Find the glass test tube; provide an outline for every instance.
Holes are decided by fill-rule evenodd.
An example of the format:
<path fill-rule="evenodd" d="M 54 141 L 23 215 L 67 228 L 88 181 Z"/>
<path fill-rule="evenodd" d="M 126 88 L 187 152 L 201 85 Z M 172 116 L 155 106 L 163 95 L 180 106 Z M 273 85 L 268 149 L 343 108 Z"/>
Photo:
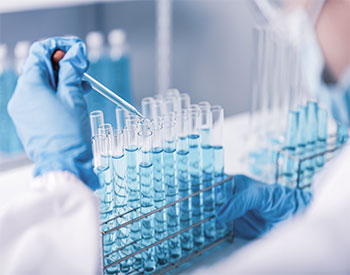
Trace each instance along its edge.
<path fill-rule="evenodd" d="M 288 114 L 288 120 L 287 124 L 286 137 L 285 150 L 291 155 L 295 155 L 296 148 L 297 144 L 297 137 L 299 118 L 299 111 L 296 111 L 290 110 Z M 286 182 L 284 183 L 292 187 L 296 187 L 292 184 L 294 184 L 296 180 L 296 163 L 294 159 L 288 156 L 285 156 L 283 163 L 283 176 Z"/>
<path fill-rule="evenodd" d="M 337 146 L 340 146 L 346 143 L 349 138 L 349 127 L 345 125 L 338 123 L 337 126 L 336 138 L 337 142 Z"/>
<path fill-rule="evenodd" d="M 98 127 L 102 124 L 104 124 L 104 116 L 102 111 L 100 110 L 95 110 L 90 113 L 90 117 L 91 133 L 92 137 L 93 137 L 99 134 Z"/>
<path fill-rule="evenodd" d="M 151 97 L 143 97 L 141 101 L 141 107 L 142 113 L 146 119 L 152 119 L 154 116 L 154 102 L 155 100 Z"/>
<path fill-rule="evenodd" d="M 306 139 L 307 143 L 306 144 L 306 156 L 310 156 L 316 153 L 316 146 L 318 131 L 317 127 L 318 125 L 318 121 L 317 117 L 318 113 L 318 106 L 317 102 L 313 101 L 308 101 L 307 104 L 307 118 Z M 310 159 L 305 161 L 304 182 L 303 184 L 307 185 L 311 184 L 311 179 L 314 174 L 316 164 L 315 159 Z"/>
<path fill-rule="evenodd" d="M 128 211 L 127 180 L 126 163 L 126 159 L 124 151 L 124 135 L 123 131 L 119 130 L 115 130 L 113 133 L 113 146 L 111 151 L 112 153 L 113 180 L 114 190 L 114 216 L 119 216 Z M 116 234 L 115 250 L 122 247 L 126 247 L 124 249 L 120 250 L 117 256 L 121 258 L 126 256 L 132 253 L 131 247 L 126 245 L 131 242 L 129 234 L 130 226 L 124 226 L 117 231 Z M 124 273 L 128 272 L 132 264 L 132 260 L 130 258 L 120 263 L 120 271 Z M 127 222 L 130 218 L 128 214 L 126 214 L 113 221 L 118 225 L 123 224 Z"/>
<path fill-rule="evenodd" d="M 112 125 L 108 123 L 103 123 L 105 124 L 101 124 L 98 128 L 99 135 L 103 135 L 107 137 L 107 145 L 108 151 L 108 155 L 110 158 L 112 154 L 113 144 L 113 130 Z"/>
<path fill-rule="evenodd" d="M 175 120 L 173 116 L 166 116 L 163 123 L 164 133 L 164 173 L 164 179 L 166 194 L 166 204 L 176 201 L 177 197 L 177 189 L 175 177 L 176 153 L 176 124 Z M 169 235 L 173 234 L 179 231 L 179 216 L 178 205 L 176 204 L 166 209 L 167 233 Z M 181 256 L 181 248 L 179 235 L 168 240 L 169 256 L 169 261 L 177 259 Z"/>
<path fill-rule="evenodd" d="M 140 209 L 141 214 L 146 214 L 154 209 L 154 196 L 153 175 L 152 154 L 151 156 L 152 148 L 152 140 L 153 134 L 149 127 L 151 122 L 147 119 L 141 121 L 140 130 L 138 133 L 140 153 L 139 168 L 140 201 L 141 208 Z M 144 247 L 154 243 L 154 216 L 150 214 L 150 216 L 142 218 L 141 223 L 142 245 Z M 155 248 L 152 247 L 142 253 L 144 270 L 145 273 L 151 273 L 156 269 Z"/>
<path fill-rule="evenodd" d="M 154 197 L 154 205 L 156 209 L 157 209 L 165 205 L 165 188 L 163 172 L 163 163 L 164 165 L 163 154 L 164 143 L 163 136 L 163 128 L 162 121 L 159 116 L 158 119 L 153 119 L 151 129 L 153 133 L 152 155 L 153 171 Z M 165 209 L 154 214 L 155 241 L 158 241 L 166 237 L 166 226 Z M 165 265 L 168 261 L 168 251 L 167 242 L 163 242 L 155 247 L 156 251 L 155 252 L 157 259 L 157 265 Z"/>
<path fill-rule="evenodd" d="M 138 129 L 137 124 L 131 124 L 125 128 L 125 137 L 126 145 L 125 149 L 127 169 L 128 202 L 130 208 L 135 210 L 130 213 L 130 218 L 133 219 L 137 218 L 139 216 L 140 198 L 140 189 L 138 179 L 138 148 L 137 135 Z M 130 237 L 133 242 L 136 242 L 132 245 L 134 253 L 142 248 L 141 243 L 141 233 L 140 222 L 138 221 L 130 224 Z M 133 261 L 133 269 L 138 270 L 142 267 L 142 256 L 139 252 L 139 254 L 135 255 Z"/>
<path fill-rule="evenodd" d="M 326 151 L 327 147 L 328 121 L 328 114 L 326 110 L 319 107 L 318 112 L 318 128 L 317 149 L 318 153 L 322 153 Z M 316 162 L 317 168 L 321 168 L 325 163 L 326 159 L 325 154 L 321 156 L 317 157 Z"/>
<path fill-rule="evenodd" d="M 211 186 L 213 183 L 214 151 L 211 145 L 211 135 L 210 133 L 212 129 L 212 116 L 210 108 L 204 106 L 200 107 L 201 115 L 201 140 L 202 162 L 202 187 L 205 188 Z M 215 215 L 214 200 L 214 193 L 212 189 L 208 190 L 203 193 L 204 215 L 205 218 Z M 215 239 L 215 220 L 213 219 L 204 223 L 204 233 L 206 238 L 209 242 Z"/>
<path fill-rule="evenodd" d="M 303 158 L 305 158 L 304 157 L 306 153 L 306 141 L 307 113 L 307 109 L 305 105 L 303 105 L 299 107 L 299 118 L 297 134 L 297 141 L 296 154 L 299 160 Z M 299 181 L 303 183 L 304 177 L 305 163 L 306 162 L 302 161 L 299 173 Z"/>
<path fill-rule="evenodd" d="M 181 109 L 188 109 L 190 106 L 190 96 L 186 93 L 181 93 L 180 96 L 180 105 Z"/>
<path fill-rule="evenodd" d="M 195 104 L 191 104 L 189 110 L 190 123 L 189 132 L 189 170 L 191 182 L 191 189 L 192 193 L 199 192 L 202 188 L 201 178 L 202 172 L 201 158 L 200 141 L 201 121 L 200 110 L 199 106 Z M 191 203 L 192 209 L 192 224 L 199 223 L 202 219 L 202 193 L 192 197 Z M 193 228 L 193 239 L 195 248 L 200 248 L 204 244 L 205 238 L 204 240 L 203 223 Z"/>
<path fill-rule="evenodd" d="M 176 114 L 176 129 L 177 134 L 176 151 L 176 169 L 178 192 L 178 198 L 182 198 L 188 196 L 190 191 L 189 159 L 189 146 L 188 142 L 189 126 L 189 114 L 187 109 L 183 110 Z M 179 203 L 180 223 L 180 229 L 185 229 L 191 225 L 190 199 L 188 199 Z M 192 230 L 188 230 L 180 235 L 182 249 L 183 253 L 189 253 L 193 248 L 192 234 Z"/>
<path fill-rule="evenodd" d="M 223 108 L 219 105 L 215 105 L 211 107 L 212 121 L 213 126 L 211 133 L 211 143 L 214 153 L 214 182 L 216 183 L 224 179 L 224 159 L 223 140 L 224 112 Z M 226 194 L 232 194 L 232 190 L 230 193 L 230 185 L 221 184 L 215 188 L 215 207 L 218 209 L 225 203 L 226 199 Z M 223 223 L 216 222 L 216 237 L 223 237 L 226 233 L 226 227 Z"/>
<path fill-rule="evenodd" d="M 116 124 L 117 130 L 122 131 L 125 127 L 125 110 L 122 108 L 118 106 L 115 108 L 116 118 Z"/>

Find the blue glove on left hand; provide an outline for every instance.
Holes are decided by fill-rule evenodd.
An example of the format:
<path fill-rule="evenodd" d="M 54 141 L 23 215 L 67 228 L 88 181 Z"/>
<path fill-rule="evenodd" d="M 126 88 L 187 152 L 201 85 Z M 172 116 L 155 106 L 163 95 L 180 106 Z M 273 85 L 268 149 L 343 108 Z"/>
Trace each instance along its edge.
<path fill-rule="evenodd" d="M 237 237 L 248 239 L 253 239 L 258 237 L 269 231 L 275 224 L 288 218 L 295 214 L 304 210 L 311 200 L 311 193 L 298 189 L 294 189 L 276 184 L 269 185 L 255 180 L 243 175 L 236 175 L 234 178 L 234 193 L 231 197 L 217 212 L 217 220 L 224 223 L 228 221 L 235 220 L 235 233 Z"/>
<path fill-rule="evenodd" d="M 8 111 L 13 120 L 26 151 L 35 164 L 34 176 L 38 176 L 51 171 L 69 171 L 78 177 L 93 190 L 99 186 L 98 179 L 93 170 L 89 120 L 85 101 L 82 93 L 90 90 L 90 86 L 82 81 L 82 75 L 87 70 L 88 64 L 85 45 L 79 38 L 54 38 L 41 42 L 36 42 L 31 47 L 29 55 L 23 67 L 23 71 L 19 79 L 13 96 L 8 105 Z M 59 63 L 58 82 L 56 86 L 51 57 L 57 48 L 67 53 Z"/>

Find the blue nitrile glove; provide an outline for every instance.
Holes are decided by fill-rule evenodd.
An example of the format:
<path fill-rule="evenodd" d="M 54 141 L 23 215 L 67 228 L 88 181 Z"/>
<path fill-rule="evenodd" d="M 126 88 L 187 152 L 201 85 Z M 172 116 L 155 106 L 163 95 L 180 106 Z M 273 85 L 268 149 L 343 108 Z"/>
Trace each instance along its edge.
<path fill-rule="evenodd" d="M 235 220 L 235 233 L 237 237 L 248 239 L 253 239 L 258 237 L 269 231 L 275 224 L 288 218 L 299 212 L 302 212 L 307 206 L 311 199 L 311 193 L 298 189 L 294 189 L 276 184 L 269 185 L 255 180 L 243 175 L 236 175 L 234 178 L 234 193 L 224 205 L 217 210 L 217 220 L 224 223 L 230 221 Z"/>
<path fill-rule="evenodd" d="M 60 38 L 56 37 L 42 42 L 36 42 L 31 46 L 29 55 L 23 67 L 13 96 L 8 105 L 8 111 L 14 122 L 26 152 L 35 165 L 34 176 L 38 176 L 51 171 L 69 171 L 78 177 L 93 190 L 99 186 L 98 179 L 93 170 L 89 120 L 86 105 L 83 94 L 91 89 L 90 85 L 82 81 L 82 75 L 87 70 L 88 64 L 86 56 L 86 48 L 83 42 L 77 38 Z M 58 82 L 56 86 L 54 73 L 50 58 L 56 49 L 61 49 L 67 53 L 59 63 Z"/>

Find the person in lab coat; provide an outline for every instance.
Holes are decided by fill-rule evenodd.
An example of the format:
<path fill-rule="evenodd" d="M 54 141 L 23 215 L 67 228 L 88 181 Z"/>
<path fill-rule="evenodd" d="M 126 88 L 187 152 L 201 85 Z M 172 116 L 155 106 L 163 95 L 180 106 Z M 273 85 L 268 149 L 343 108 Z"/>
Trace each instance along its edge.
<path fill-rule="evenodd" d="M 35 165 L 35 178 L 31 191 L 0 211 L 0 274 L 96 274 L 101 272 L 98 202 L 93 192 L 100 185 L 93 171 L 88 118 L 83 94 L 91 87 L 80 79 L 88 66 L 84 42 L 77 38 L 52 38 L 32 45 L 29 55 L 8 108 L 27 153 Z M 250 239 L 262 237 L 243 250 L 233 258 L 224 259 L 219 266 L 206 267 L 198 271 L 199 274 L 289 274 L 349 273 L 349 178 L 350 149 L 348 145 L 335 160 L 324 169 L 322 177 L 326 184 L 316 183 L 317 189 L 312 200 L 310 193 L 277 185 L 267 185 L 241 175 L 235 176 L 235 193 L 218 212 L 218 221 L 236 220 L 236 236 Z M 350 33 L 349 26 L 343 26 L 349 6 L 346 1 L 338 0 L 346 5 L 336 8 L 333 1 L 327 1 L 320 14 L 316 30 L 322 51 L 319 47 L 316 38 L 310 46 L 312 51 L 318 50 L 324 62 L 317 62 L 322 68 L 326 65 L 338 84 L 325 84 L 321 77 L 321 70 L 314 70 L 307 76 L 325 95 L 336 118 L 349 126 L 350 114 L 350 83 L 343 76 L 349 67 L 349 40 L 338 42 L 336 51 L 330 50 L 322 35 L 330 25 L 340 22 L 345 35 Z M 61 68 L 56 76 L 52 68 L 51 57 L 56 49 L 64 50 L 66 54 L 59 64 Z M 297 216 L 276 227 L 270 234 L 265 234 L 279 222 Z M 310 35 L 316 36 L 304 15 L 305 23 L 309 24 Z M 333 32 L 340 30 L 334 25 Z M 328 93 L 332 89 L 336 94 Z M 314 66 L 315 62 L 308 65 Z"/>

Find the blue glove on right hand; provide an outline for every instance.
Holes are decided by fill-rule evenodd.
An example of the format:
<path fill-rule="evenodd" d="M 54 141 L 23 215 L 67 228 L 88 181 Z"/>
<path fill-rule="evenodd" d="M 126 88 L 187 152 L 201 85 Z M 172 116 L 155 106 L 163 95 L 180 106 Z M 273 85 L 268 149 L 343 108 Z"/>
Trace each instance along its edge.
<path fill-rule="evenodd" d="M 298 189 L 294 189 L 276 184 L 269 185 L 255 180 L 243 175 L 236 175 L 234 178 L 234 193 L 230 199 L 217 211 L 217 220 L 224 223 L 228 221 L 235 220 L 235 233 L 237 237 L 248 239 L 253 239 L 258 237 L 269 231 L 275 224 L 288 218 L 295 214 L 304 210 L 311 200 L 311 193 Z"/>
<path fill-rule="evenodd" d="M 95 189 L 99 187 L 98 179 L 93 171 L 90 127 L 86 103 L 82 94 L 92 88 L 82 81 L 82 75 L 87 70 L 88 64 L 85 45 L 79 38 L 61 38 L 57 37 L 41 42 L 34 43 L 31 47 L 29 55 L 23 67 L 23 72 L 19 78 L 15 92 L 8 106 L 8 111 L 14 122 L 26 152 L 35 164 L 34 176 L 38 176 L 51 171 L 69 171 L 75 175 L 91 188 Z M 57 48 L 66 52 L 64 58 L 59 62 L 58 83 L 56 83 L 51 61 L 51 57 Z"/>

